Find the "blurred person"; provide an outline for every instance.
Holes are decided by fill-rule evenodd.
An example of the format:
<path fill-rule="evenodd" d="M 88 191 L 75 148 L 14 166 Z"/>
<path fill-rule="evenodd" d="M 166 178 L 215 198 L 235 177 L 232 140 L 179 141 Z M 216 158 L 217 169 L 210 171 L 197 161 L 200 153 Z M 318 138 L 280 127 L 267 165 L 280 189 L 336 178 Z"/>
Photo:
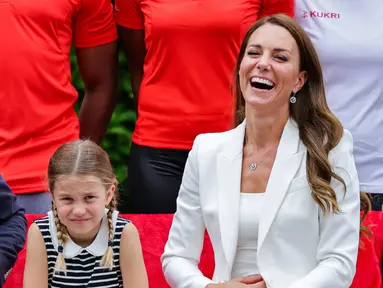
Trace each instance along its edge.
<path fill-rule="evenodd" d="M 176 201 L 188 153 L 196 136 L 205 132 L 221 132 L 232 128 L 232 119 L 234 108 L 231 91 L 232 74 L 242 38 L 250 26 L 263 16 L 281 12 L 293 16 L 293 0 L 253 0 L 249 1 L 235 0 L 226 1 L 212 0 L 197 1 L 191 0 L 182 1 L 176 0 L 164 1 L 142 0 L 115 0 L 116 19 L 119 26 L 121 43 L 126 55 L 128 68 L 131 74 L 132 86 L 138 112 L 129 159 L 128 186 L 132 212 L 139 213 L 175 213 Z"/>
<path fill-rule="evenodd" d="M 343 125 L 352 133 L 354 141 L 354 154 L 360 182 L 361 191 L 370 193 L 372 202 L 372 209 L 376 211 L 382 211 L 383 205 L 383 70 L 383 29 L 379 28 L 383 11 L 383 2 L 376 0 L 366 2 L 354 1 L 343 1 L 295 0 L 295 18 L 308 34 L 315 46 L 323 66 L 327 101 L 332 112 L 339 118 Z"/>
<path fill-rule="evenodd" d="M 18 202 L 16 197 L 12 192 L 10 188 L 0 174 L 0 288 L 4 283 L 4 277 L 14 265 L 18 257 L 18 253 L 23 249 L 26 236 L 27 221 L 24 215 L 24 210 Z"/>
<path fill-rule="evenodd" d="M 80 138 L 89 138 L 100 143 L 106 130 L 115 104 L 117 57 L 117 48 L 116 44 L 117 32 L 110 0 L 60 0 L 48 2 L 43 0 L 29 1 L 23 0 L 0 2 L 0 35 L 3 40 L 0 45 L 0 99 L 2 106 L 0 121 L 0 170 L 27 213 L 47 213 L 51 206 L 51 197 L 47 190 L 45 177 L 50 156 L 61 144 Z M 74 106 L 79 96 L 72 84 L 70 57 L 72 42 L 75 46 L 79 70 L 85 85 L 85 95 L 78 120 Z"/>

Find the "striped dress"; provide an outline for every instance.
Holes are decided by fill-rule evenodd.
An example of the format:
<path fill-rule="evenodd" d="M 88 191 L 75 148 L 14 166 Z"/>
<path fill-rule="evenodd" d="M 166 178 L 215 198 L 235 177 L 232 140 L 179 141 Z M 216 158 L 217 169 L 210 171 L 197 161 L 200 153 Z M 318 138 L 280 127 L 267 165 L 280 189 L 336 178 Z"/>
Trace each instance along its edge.
<path fill-rule="evenodd" d="M 120 269 L 119 256 L 121 234 L 125 225 L 131 221 L 119 217 L 117 210 L 113 214 L 114 236 L 113 242 L 114 260 L 114 266 L 112 270 L 102 268 L 99 264 L 107 248 L 108 238 L 108 223 L 106 213 L 106 209 L 99 232 L 91 245 L 85 248 L 79 246 L 70 239 L 65 243 L 63 253 L 66 264 L 66 276 L 62 271 L 58 274 L 54 273 L 54 269 L 58 253 L 57 252 L 58 242 L 57 237 L 57 233 L 52 212 L 48 212 L 48 216 L 35 221 L 43 236 L 47 251 L 48 263 L 48 288 L 64 288 L 83 287 L 92 288 L 96 287 L 111 288 L 123 288 L 123 283 Z"/>

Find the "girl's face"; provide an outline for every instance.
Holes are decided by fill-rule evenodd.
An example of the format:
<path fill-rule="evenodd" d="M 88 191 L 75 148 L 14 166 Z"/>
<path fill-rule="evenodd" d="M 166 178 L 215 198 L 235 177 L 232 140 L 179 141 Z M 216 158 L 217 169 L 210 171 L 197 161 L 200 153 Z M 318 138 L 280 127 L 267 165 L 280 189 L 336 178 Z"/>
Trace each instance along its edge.
<path fill-rule="evenodd" d="M 104 215 L 105 208 L 110 202 L 114 195 L 115 187 L 113 184 L 108 192 L 97 177 L 89 177 L 67 176 L 57 180 L 54 186 L 53 200 L 57 209 L 58 216 L 62 224 L 66 226 L 71 239 L 79 245 L 86 246 L 92 243 L 94 238 L 98 232 L 100 227 L 101 221 Z"/>

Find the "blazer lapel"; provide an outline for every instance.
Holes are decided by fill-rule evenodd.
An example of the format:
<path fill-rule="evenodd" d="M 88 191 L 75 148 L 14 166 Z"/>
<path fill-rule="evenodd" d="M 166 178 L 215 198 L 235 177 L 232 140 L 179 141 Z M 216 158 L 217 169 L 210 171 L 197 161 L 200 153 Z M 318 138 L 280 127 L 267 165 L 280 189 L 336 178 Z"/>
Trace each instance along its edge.
<path fill-rule="evenodd" d="M 245 129 L 245 122 L 244 122 L 235 129 L 231 131 L 230 140 L 218 157 L 218 167 L 217 171 L 218 187 L 218 207 L 219 225 L 223 249 L 228 266 L 228 270 L 227 273 L 230 273 L 235 256 L 238 236 L 239 217 L 240 195 L 241 173 L 242 157 L 242 153 Z"/>
<path fill-rule="evenodd" d="M 291 182 L 300 166 L 305 154 L 304 152 L 298 153 L 299 144 L 300 140 L 299 135 L 299 131 L 294 121 L 290 119 L 286 123 L 278 148 L 276 157 L 269 179 L 266 189 L 265 200 L 265 205 L 263 206 L 259 225 L 258 246 L 258 250 L 259 252 L 270 228 L 281 205 Z"/>

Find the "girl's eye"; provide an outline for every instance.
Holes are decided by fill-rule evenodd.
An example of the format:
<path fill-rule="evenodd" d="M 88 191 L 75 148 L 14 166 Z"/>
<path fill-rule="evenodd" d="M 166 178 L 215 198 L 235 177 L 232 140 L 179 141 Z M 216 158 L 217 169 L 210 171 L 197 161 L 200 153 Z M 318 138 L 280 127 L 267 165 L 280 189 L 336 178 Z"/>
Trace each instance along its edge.
<path fill-rule="evenodd" d="M 95 196 L 86 196 L 86 198 L 85 196 L 86 200 L 91 200 L 95 198 Z"/>
<path fill-rule="evenodd" d="M 61 200 L 66 201 L 70 201 L 73 199 L 69 197 L 64 197 L 62 198 L 61 199 Z"/>

